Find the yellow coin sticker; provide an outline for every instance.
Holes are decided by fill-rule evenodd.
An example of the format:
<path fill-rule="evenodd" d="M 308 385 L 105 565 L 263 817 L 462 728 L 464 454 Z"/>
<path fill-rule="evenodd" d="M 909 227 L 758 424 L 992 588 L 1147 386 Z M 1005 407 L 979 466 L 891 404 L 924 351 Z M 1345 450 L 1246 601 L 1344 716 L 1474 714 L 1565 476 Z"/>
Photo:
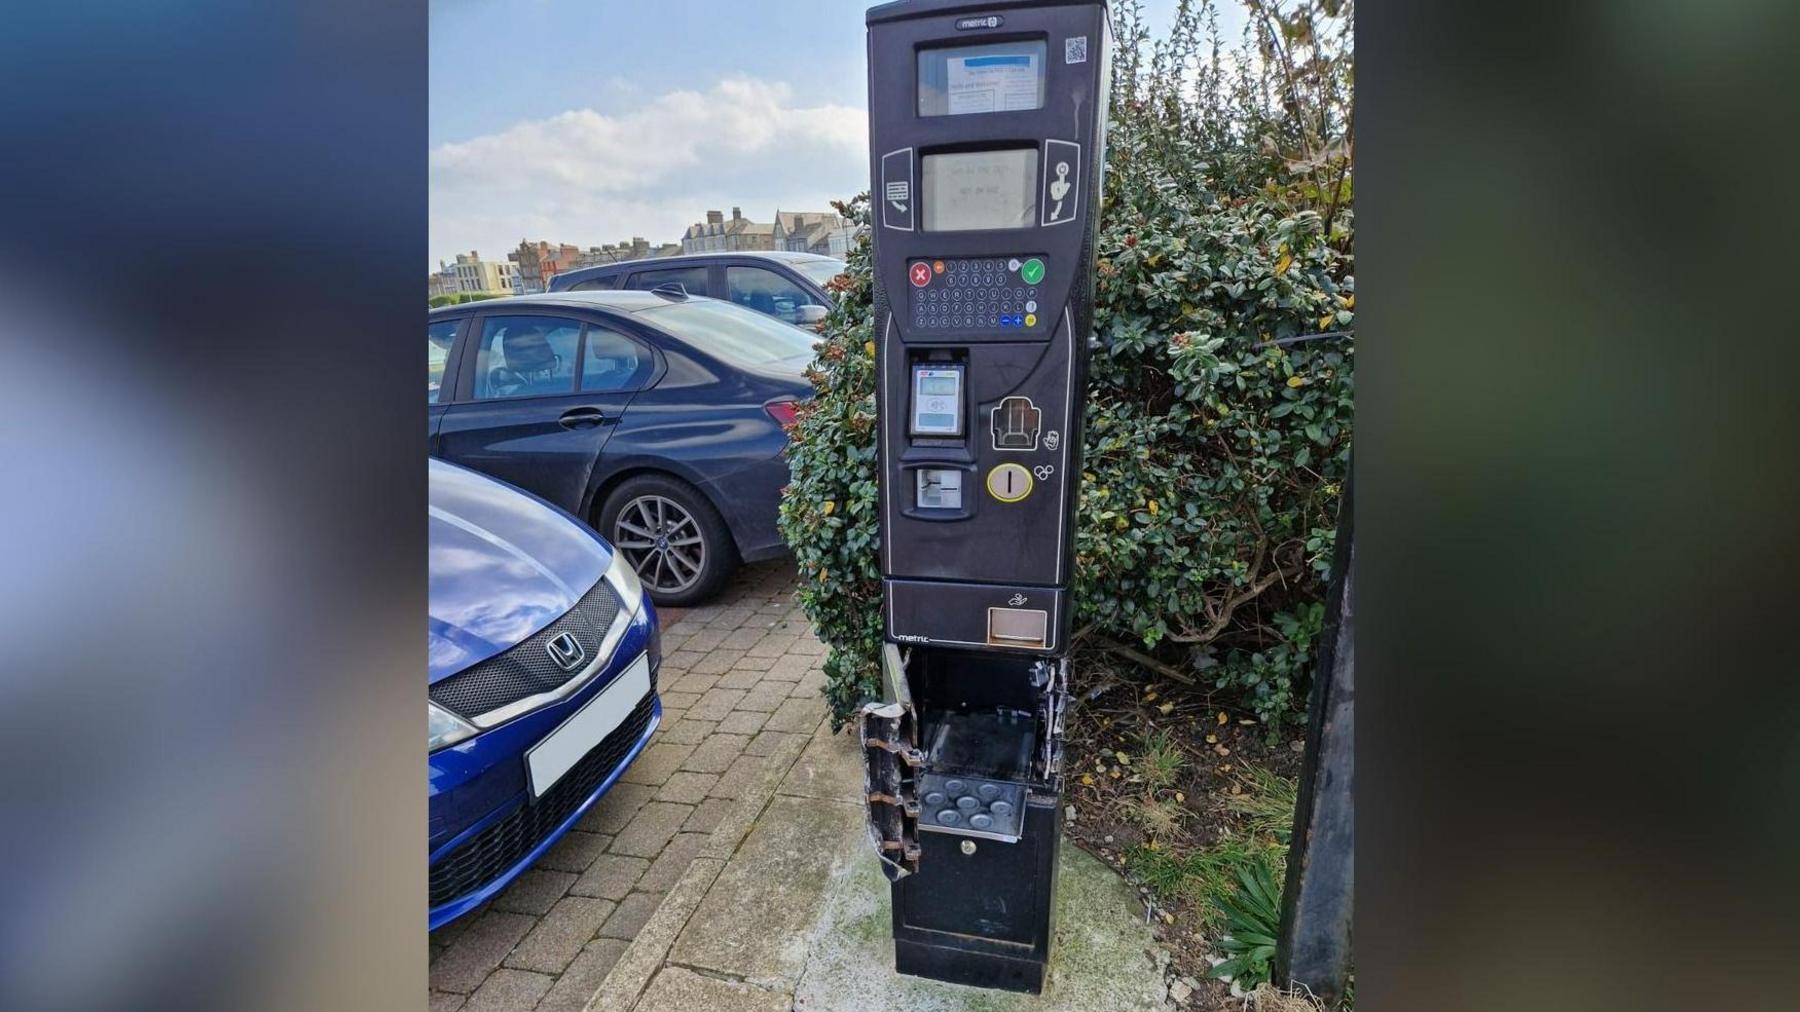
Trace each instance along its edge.
<path fill-rule="evenodd" d="M 994 467 L 987 475 L 986 486 L 991 496 L 1002 502 L 1017 502 L 1024 499 L 1031 493 L 1034 482 L 1031 473 L 1024 466 L 1014 463 L 1006 463 Z"/>

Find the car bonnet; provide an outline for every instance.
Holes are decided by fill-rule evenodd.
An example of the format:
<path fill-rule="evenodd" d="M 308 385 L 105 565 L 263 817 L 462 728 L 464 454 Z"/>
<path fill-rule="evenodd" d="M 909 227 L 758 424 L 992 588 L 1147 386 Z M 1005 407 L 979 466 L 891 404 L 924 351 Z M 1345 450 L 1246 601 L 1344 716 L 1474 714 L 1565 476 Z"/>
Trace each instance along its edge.
<path fill-rule="evenodd" d="M 612 551 L 589 529 L 535 498 L 470 471 L 432 459 L 429 472 L 429 635 L 428 664 L 430 684 L 511 647 L 565 614 L 605 574 Z"/>

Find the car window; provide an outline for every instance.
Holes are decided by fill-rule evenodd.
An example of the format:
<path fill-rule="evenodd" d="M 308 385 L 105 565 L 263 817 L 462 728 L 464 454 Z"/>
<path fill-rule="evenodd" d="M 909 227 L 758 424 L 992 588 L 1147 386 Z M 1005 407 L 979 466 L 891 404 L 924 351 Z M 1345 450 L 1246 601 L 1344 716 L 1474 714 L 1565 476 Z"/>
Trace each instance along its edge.
<path fill-rule="evenodd" d="M 619 275 L 608 275 L 583 281 L 572 286 L 569 291 L 611 290 L 615 288 L 619 279 Z"/>
<path fill-rule="evenodd" d="M 448 320 L 437 323 L 428 324 L 428 403 L 438 403 L 446 365 L 461 320 Z"/>
<path fill-rule="evenodd" d="M 812 357 L 818 335 L 767 316 L 716 300 L 687 300 L 642 310 L 639 317 L 663 328 L 701 352 L 713 355 L 739 366 L 752 367 L 787 359 Z"/>
<path fill-rule="evenodd" d="M 617 392 L 639 389 L 655 366 L 649 349 L 624 335 L 599 325 L 590 325 L 587 332 L 580 387 L 584 392 Z"/>
<path fill-rule="evenodd" d="M 707 295 L 707 268 L 703 265 L 638 272 L 632 277 L 627 287 L 636 290 L 650 290 L 666 284 L 680 284 L 689 295 Z"/>
<path fill-rule="evenodd" d="M 726 279 L 730 302 L 794 324 L 801 323 L 799 307 L 807 305 L 823 305 L 822 301 L 814 297 L 796 283 L 773 271 L 759 267 L 729 266 L 726 270 Z"/>
<path fill-rule="evenodd" d="M 847 267 L 844 261 L 833 258 L 829 259 L 800 261 L 790 265 L 803 276 L 822 287 L 833 278 L 845 271 Z"/>
<path fill-rule="evenodd" d="M 570 394 L 574 391 L 575 367 L 581 324 L 574 320 L 540 316 L 512 316 L 485 318 L 476 360 L 475 399 L 489 399 Z"/>

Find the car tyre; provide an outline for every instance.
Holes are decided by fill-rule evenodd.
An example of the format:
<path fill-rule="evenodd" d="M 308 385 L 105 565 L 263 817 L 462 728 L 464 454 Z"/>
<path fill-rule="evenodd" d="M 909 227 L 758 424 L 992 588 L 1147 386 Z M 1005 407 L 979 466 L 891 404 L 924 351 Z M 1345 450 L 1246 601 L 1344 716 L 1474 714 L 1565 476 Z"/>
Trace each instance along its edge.
<path fill-rule="evenodd" d="M 657 606 L 691 606 L 716 595 L 740 563 L 729 528 L 709 500 L 693 486 L 673 476 L 649 474 L 630 477 L 607 495 L 599 512 L 598 528 L 615 549 L 624 553 Z"/>

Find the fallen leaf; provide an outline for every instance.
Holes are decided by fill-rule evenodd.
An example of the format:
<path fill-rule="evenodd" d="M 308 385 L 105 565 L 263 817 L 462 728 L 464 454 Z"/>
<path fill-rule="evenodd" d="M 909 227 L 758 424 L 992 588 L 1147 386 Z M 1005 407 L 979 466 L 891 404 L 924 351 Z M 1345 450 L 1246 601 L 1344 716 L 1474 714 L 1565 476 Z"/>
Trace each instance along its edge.
<path fill-rule="evenodd" d="M 1209 734 L 1205 737 L 1205 741 L 1209 744 L 1218 744 L 1218 739 L 1215 734 Z"/>
<path fill-rule="evenodd" d="M 829 516 L 833 514 L 835 510 L 835 501 L 829 500 L 824 504 L 823 511 L 824 515 Z"/>
<path fill-rule="evenodd" d="M 1165 716 L 1173 711 L 1175 704 L 1172 702 L 1165 702 L 1158 707 L 1159 712 Z"/>
<path fill-rule="evenodd" d="M 1231 754 L 1229 748 L 1221 744 L 1214 745 L 1214 751 L 1221 756 L 1226 756 Z"/>
<path fill-rule="evenodd" d="M 1115 779 L 1119 779 L 1122 775 L 1121 770 L 1115 766 L 1109 770 L 1109 776 Z"/>
<path fill-rule="evenodd" d="M 873 357 L 876 353 L 876 344 L 872 341 L 865 342 L 865 350 L 868 356 Z"/>
<path fill-rule="evenodd" d="M 1092 786 L 1095 782 L 1093 776 L 1089 774 L 1083 774 L 1081 778 L 1081 783 L 1085 786 Z"/>
<path fill-rule="evenodd" d="M 1157 692 L 1153 688 L 1146 691 L 1143 697 L 1145 702 L 1152 701 L 1157 698 Z"/>
<path fill-rule="evenodd" d="M 1217 723 L 1222 726 L 1228 722 L 1228 716 L 1224 711 L 1220 711 L 1217 715 Z"/>
<path fill-rule="evenodd" d="M 1288 378 L 1286 385 L 1291 388 L 1297 388 L 1303 386 L 1306 381 L 1302 376 L 1296 375 Z"/>
<path fill-rule="evenodd" d="M 1292 263 L 1292 257 L 1284 253 L 1277 262 L 1275 266 L 1275 273 L 1278 277 L 1283 274 L 1288 270 Z"/>
<path fill-rule="evenodd" d="M 1114 756 L 1122 766 L 1129 766 L 1131 762 L 1130 757 L 1121 751 L 1115 751 Z"/>
<path fill-rule="evenodd" d="M 1242 793 L 1241 787 L 1237 784 L 1233 783 L 1229 789 L 1229 793 L 1235 796 Z"/>
<path fill-rule="evenodd" d="M 1178 803 L 1185 803 L 1185 793 L 1178 790 L 1175 794 L 1175 798 Z"/>

